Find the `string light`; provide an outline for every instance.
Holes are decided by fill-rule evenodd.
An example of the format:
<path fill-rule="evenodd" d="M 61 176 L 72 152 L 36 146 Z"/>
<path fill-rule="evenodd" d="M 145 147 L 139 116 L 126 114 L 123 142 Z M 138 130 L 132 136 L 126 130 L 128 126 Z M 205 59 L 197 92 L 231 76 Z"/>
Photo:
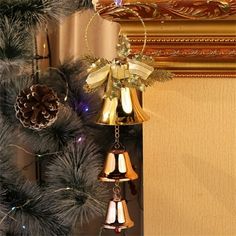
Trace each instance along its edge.
<path fill-rule="evenodd" d="M 82 141 L 82 137 L 80 137 L 77 139 L 77 143 L 80 143 Z"/>
<path fill-rule="evenodd" d="M 10 217 L 10 214 L 17 208 L 13 207 L 12 208 L 9 212 L 5 213 L 1 211 L 1 213 L 5 214 L 4 215 L 2 219 L 0 221 L 0 226 L 2 224 L 7 217 L 9 217 L 14 220 L 16 221 L 16 219 L 12 217 Z"/>
<path fill-rule="evenodd" d="M 45 156 L 54 155 L 56 155 L 62 153 L 62 151 L 54 152 L 47 153 L 41 154 L 33 153 L 18 145 L 13 144 L 9 144 L 7 147 L 15 147 L 21 150 L 30 155 L 35 157 L 36 156 L 37 158 L 41 158 Z M 28 164 L 24 166 L 23 166 L 21 170 L 23 170 L 27 168 L 32 165 L 35 161 L 34 159 L 33 161 Z"/>
<path fill-rule="evenodd" d="M 41 154 L 33 153 L 18 145 L 13 144 L 9 144 L 8 147 L 15 147 L 19 149 L 32 156 L 42 157 L 45 156 L 59 154 L 63 152 L 61 151 L 56 152 L 52 152 Z"/>
<path fill-rule="evenodd" d="M 8 217 L 15 221 L 16 222 L 18 221 L 13 217 L 9 215 L 15 211 L 15 210 L 19 209 L 23 209 L 23 207 L 24 207 L 33 200 L 29 199 L 22 205 L 18 206 L 13 206 L 9 212 L 5 213 L 1 211 L 1 213 L 5 214 L 4 215 L 2 219 L 0 221 L 0 226 L 4 221 L 7 217 Z M 21 228 L 26 229 L 26 226 L 24 225 L 21 226 L 23 227 Z"/>

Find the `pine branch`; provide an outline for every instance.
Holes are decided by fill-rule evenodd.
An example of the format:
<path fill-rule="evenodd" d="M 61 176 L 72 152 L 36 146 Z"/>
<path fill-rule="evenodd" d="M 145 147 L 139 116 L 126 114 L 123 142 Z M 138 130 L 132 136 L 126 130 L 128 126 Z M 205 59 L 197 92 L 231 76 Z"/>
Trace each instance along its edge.
<path fill-rule="evenodd" d="M 86 56 L 80 60 L 66 62 L 59 67 L 60 71 L 62 71 L 66 78 L 69 85 L 69 95 L 68 102 L 75 111 L 82 121 L 85 132 L 91 136 L 95 142 L 106 150 L 107 147 L 111 145 L 111 141 L 106 138 L 112 135 L 113 131 L 112 127 L 106 126 L 99 126 L 95 124 L 96 119 L 100 111 L 103 101 L 102 97 L 104 92 L 104 88 L 102 87 L 98 89 L 93 93 L 86 93 L 83 88 L 86 78 L 87 78 L 86 65 L 91 65 L 90 63 L 96 62 L 100 58 L 95 58 L 90 56 Z M 63 83 L 57 83 L 58 80 L 49 80 L 54 83 L 54 90 L 58 91 L 62 90 Z M 103 66 L 109 62 L 105 59 L 102 60 Z"/>
<path fill-rule="evenodd" d="M 20 183 L 17 181 L 7 189 L 7 192 L 3 196 L 3 201 L 5 200 L 6 204 L 8 204 L 10 209 L 14 209 L 11 213 L 12 218 L 8 218 L 8 233 L 11 235 L 19 235 L 26 236 L 31 235 L 40 236 L 45 235 L 56 236 L 60 235 L 65 236 L 69 235 L 70 229 L 69 225 L 62 224 L 62 221 L 58 219 L 54 212 L 51 211 L 51 206 L 55 200 L 46 198 L 44 194 L 36 185 L 24 180 L 24 183 Z"/>
<path fill-rule="evenodd" d="M 9 212 L 7 207 L 6 206 L 3 201 L 3 196 L 5 193 L 6 192 L 2 190 L 1 185 L 0 188 L 0 236 L 5 236 L 6 234 L 7 228 L 7 224 L 5 218 L 6 220 L 7 216 L 8 212 Z"/>
<path fill-rule="evenodd" d="M 32 78 L 28 75 L 22 75 L 17 77 L 13 75 L 13 76 L 8 74 L 8 75 L 3 77 L 2 80 L 3 80 L 0 84 L 0 113 L 5 120 L 11 125 L 16 126 L 14 127 L 18 126 L 19 122 L 16 118 L 14 105 L 16 101 L 16 98 L 20 92 L 21 91 L 26 88 L 31 86 L 32 84 Z"/>
<path fill-rule="evenodd" d="M 47 235 L 51 235 L 55 236 L 60 235 L 68 235 L 70 229 L 67 225 L 63 225 L 61 220 L 60 220 L 55 216 L 55 212 L 52 212 L 50 206 L 52 203 L 53 199 L 48 199 L 45 194 L 36 185 L 25 180 L 20 170 L 14 165 L 14 158 L 17 154 L 16 149 L 13 149 L 8 145 L 13 142 L 16 143 L 18 140 L 18 131 L 12 127 L 1 121 L 0 124 L 0 165 L 1 169 L 0 174 L 0 217 L 4 211 L 6 213 L 11 212 L 9 216 L 5 217 L 4 222 L 4 228 L 3 233 L 8 235 L 21 235 L 25 236 L 32 235 L 38 236 Z"/>
<path fill-rule="evenodd" d="M 84 129 L 83 124 L 79 117 L 68 107 L 61 105 L 59 110 L 58 119 L 51 126 L 40 131 L 35 131 L 25 128 L 21 129 L 21 134 L 20 138 L 25 145 L 32 147 L 34 152 L 39 153 L 55 152 L 60 151 L 66 148 L 70 142 L 74 141 L 78 137 L 84 134 L 85 130 Z"/>
<path fill-rule="evenodd" d="M 103 215 L 106 206 L 105 202 L 107 198 L 107 191 L 104 185 L 97 180 L 97 177 L 101 170 L 102 164 L 102 157 L 97 146 L 92 143 L 87 137 L 85 140 L 70 145 L 64 153 L 56 156 L 51 164 L 49 165 L 47 173 L 48 184 L 51 198 L 55 199 L 55 204 L 52 206 L 54 211 L 57 212 L 57 216 L 61 219 L 63 219 L 63 223 L 71 222 L 74 226 L 78 220 L 81 225 L 89 221 L 88 220 L 96 216 Z"/>
<path fill-rule="evenodd" d="M 7 19 L 5 16 L 0 22 L 0 74 L 6 72 L 12 72 L 16 69 L 24 66 L 31 60 L 33 55 L 32 50 L 32 44 L 31 46 L 32 39 L 29 33 L 25 31 L 19 21 L 14 21 Z"/>
<path fill-rule="evenodd" d="M 12 126 L 19 129 L 21 139 L 25 144 L 35 148 L 34 151 L 38 153 L 41 152 L 53 152 L 61 150 L 66 146 L 68 142 L 72 141 L 78 136 L 85 132 L 82 120 L 78 117 L 76 113 L 72 111 L 68 105 L 60 105 L 59 113 L 58 118 L 53 125 L 41 131 L 34 131 L 23 127 L 17 118 L 14 106 L 18 95 L 22 90 L 32 85 L 32 80 L 30 76 L 26 75 L 21 75 L 23 76 L 9 78 L 5 81 L 0 84 L 0 113 L 6 122 Z"/>
<path fill-rule="evenodd" d="M 69 0 L 64 1 L 62 0 L 0 0 L 0 14 L 1 18 L 6 17 L 10 19 L 16 19 L 20 21 L 22 25 L 26 28 L 32 28 L 46 24 L 49 21 L 59 21 L 63 17 L 71 13 L 75 10 L 75 5 L 73 1 Z"/>
<path fill-rule="evenodd" d="M 76 0 L 74 1 L 75 3 L 76 10 L 88 9 L 92 9 L 93 7 L 92 1 L 90 0 Z"/>

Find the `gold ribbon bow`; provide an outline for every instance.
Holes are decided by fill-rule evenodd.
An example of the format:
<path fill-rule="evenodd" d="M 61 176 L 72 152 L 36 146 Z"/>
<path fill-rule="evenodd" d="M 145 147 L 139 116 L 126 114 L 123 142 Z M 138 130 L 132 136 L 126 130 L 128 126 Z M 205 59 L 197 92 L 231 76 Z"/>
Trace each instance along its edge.
<path fill-rule="evenodd" d="M 145 80 L 151 75 L 154 70 L 154 68 L 142 62 L 138 61 L 134 59 L 127 59 L 127 63 L 121 64 L 117 64 L 115 60 L 114 59 L 112 63 L 107 63 L 106 65 L 101 68 L 96 70 L 88 75 L 86 82 L 90 89 L 94 89 L 100 86 L 105 83 L 108 79 L 110 74 L 112 78 L 120 80 L 124 79 L 128 79 L 131 75 L 135 75 L 139 77 L 143 80 Z"/>

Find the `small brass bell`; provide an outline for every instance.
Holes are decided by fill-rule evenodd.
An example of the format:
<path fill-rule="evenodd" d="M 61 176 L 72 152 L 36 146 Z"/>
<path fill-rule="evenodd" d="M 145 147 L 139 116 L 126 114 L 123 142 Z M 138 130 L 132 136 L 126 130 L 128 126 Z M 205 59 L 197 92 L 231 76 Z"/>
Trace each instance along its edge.
<path fill-rule="evenodd" d="M 114 229 L 117 233 L 121 232 L 122 229 L 125 229 L 130 228 L 134 226 L 134 222 L 130 218 L 126 202 L 125 200 L 114 199 L 110 201 L 108 206 L 107 213 L 104 225 L 105 230 L 106 229 Z"/>
<path fill-rule="evenodd" d="M 124 150 L 114 149 L 109 152 L 106 158 L 105 164 L 103 169 L 99 176 L 98 177 L 101 181 L 110 182 L 121 181 L 119 182 L 134 180 L 138 178 L 137 174 L 134 170 L 132 166 L 128 152 Z"/>
<path fill-rule="evenodd" d="M 137 95 L 136 89 L 126 87 L 122 88 L 121 87 L 120 96 L 120 97 L 109 98 L 109 97 L 105 98 L 103 104 L 102 110 L 98 117 L 97 122 L 98 124 L 107 125 L 130 125 L 139 124 L 149 119 L 149 117 L 143 110 L 139 102 Z"/>

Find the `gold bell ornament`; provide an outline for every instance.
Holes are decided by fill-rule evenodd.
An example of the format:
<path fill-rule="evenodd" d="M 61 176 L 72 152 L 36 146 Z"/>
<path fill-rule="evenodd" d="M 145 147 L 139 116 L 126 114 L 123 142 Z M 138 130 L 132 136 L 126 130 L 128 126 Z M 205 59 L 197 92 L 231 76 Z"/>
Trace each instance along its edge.
<path fill-rule="evenodd" d="M 136 80 L 136 76 L 133 76 L 132 71 L 133 62 L 128 62 L 119 58 L 114 59 L 111 65 L 94 72 L 89 75 L 86 81 L 88 86 L 92 88 L 94 82 L 99 78 L 103 85 L 102 78 L 107 81 L 107 85 L 105 90 L 102 108 L 100 113 L 96 122 L 103 125 L 130 125 L 139 124 L 149 119 L 149 117 L 143 110 L 139 102 L 137 94 L 136 88 L 130 86 L 126 81 Z M 153 68 L 146 66 L 147 74 L 151 74 Z M 140 71 L 145 68 L 141 65 L 139 65 Z M 135 66 L 138 67 L 138 61 Z M 102 70 L 102 76 L 99 74 Z M 136 69 L 138 72 L 139 70 L 137 67 Z"/>
<path fill-rule="evenodd" d="M 113 182 L 117 181 L 117 180 L 121 182 L 133 180 L 137 179 L 138 177 L 137 173 L 134 171 L 132 166 L 128 152 L 124 150 L 120 150 L 112 149 L 108 154 L 106 158 L 105 164 L 103 169 L 99 176 L 99 180 L 106 182 Z"/>
<path fill-rule="evenodd" d="M 152 61 L 151 57 L 143 56 L 144 51 L 147 39 L 146 28 L 144 22 L 137 12 L 126 7 L 121 7 L 137 16 L 143 25 L 144 31 L 144 43 L 140 54 L 131 55 L 131 46 L 129 40 L 126 35 L 121 34 L 119 37 L 117 47 L 117 57 L 111 61 L 104 59 L 97 59 L 91 56 L 86 57 L 88 62 L 92 63 L 88 71 L 88 76 L 84 88 L 86 92 L 91 92 L 102 86 L 105 88 L 102 108 L 97 120 L 97 124 L 108 125 L 132 125 L 139 124 L 149 119 L 149 116 L 145 113 L 140 104 L 137 94 L 137 90 L 143 92 L 147 86 L 149 86 L 156 81 L 165 81 L 171 79 L 171 73 L 165 70 L 158 70 L 151 66 Z M 89 26 L 96 15 L 105 9 L 101 9 L 90 20 L 86 28 L 85 35 L 86 43 L 89 53 L 93 54 L 90 49 L 87 38 L 88 30 Z"/>
<path fill-rule="evenodd" d="M 99 176 L 98 175 L 99 180 L 106 182 L 114 182 L 118 181 L 121 182 L 133 180 L 137 179 L 138 177 L 137 173 L 134 170 L 132 166 L 130 158 L 128 153 L 123 146 L 119 141 L 119 126 L 115 126 L 115 142 L 112 149 L 108 152 L 103 169 Z"/>
<path fill-rule="evenodd" d="M 120 194 L 121 190 L 120 189 L 118 181 L 114 186 L 113 190 L 114 196 L 113 194 L 113 199 L 111 199 L 108 205 L 105 221 L 104 225 L 103 226 L 104 229 L 113 229 L 116 233 L 120 233 L 122 229 L 126 229 L 130 228 L 134 226 L 134 222 L 131 220 L 126 202 L 126 200 L 122 199 Z"/>
<path fill-rule="evenodd" d="M 157 81 L 166 81 L 172 78 L 172 74 L 165 70 L 158 70 L 151 66 L 152 58 L 143 55 L 147 40 L 147 33 L 144 21 L 137 12 L 125 6 L 119 7 L 112 5 L 114 11 L 122 9 L 137 16 L 142 24 L 144 31 L 144 43 L 140 54 L 131 54 L 131 45 L 126 35 L 119 35 L 117 47 L 117 57 L 110 61 L 103 59 L 98 59 L 92 55 L 85 58 L 90 65 L 84 89 L 87 93 L 92 92 L 99 88 L 104 88 L 103 100 L 103 104 L 97 120 L 98 124 L 115 126 L 115 142 L 112 149 L 108 152 L 103 170 L 98 177 L 101 181 L 108 182 L 115 182 L 113 199 L 109 201 L 105 222 L 102 228 L 109 229 L 114 229 L 118 234 L 123 229 L 134 227 L 134 223 L 130 218 L 126 202 L 122 197 L 121 199 L 119 183 L 137 179 L 138 177 L 132 166 L 129 155 L 119 140 L 119 125 L 132 125 L 139 124 L 149 119 L 148 115 L 143 110 L 139 102 L 137 91 L 143 92 L 147 86 L 151 85 Z M 85 32 L 85 40 L 88 51 L 93 55 L 88 42 L 88 30 L 91 23 L 96 16 L 107 8 L 108 9 L 112 6 L 108 6 L 97 11 L 92 17 L 87 25 Z"/>

